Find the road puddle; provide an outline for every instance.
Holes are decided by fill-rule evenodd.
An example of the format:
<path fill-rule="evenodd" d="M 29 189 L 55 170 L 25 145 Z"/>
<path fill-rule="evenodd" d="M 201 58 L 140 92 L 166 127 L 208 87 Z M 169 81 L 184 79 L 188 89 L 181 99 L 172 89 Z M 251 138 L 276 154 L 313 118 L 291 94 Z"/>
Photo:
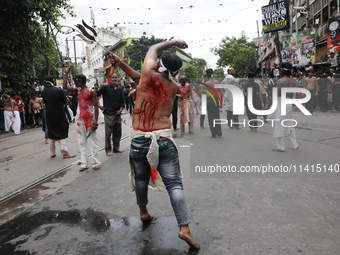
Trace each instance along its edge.
<path fill-rule="evenodd" d="M 21 214 L 13 219 L 0 226 L 0 254 L 9 254 L 13 255 L 18 254 L 77 254 L 88 255 L 98 254 L 102 255 L 107 254 L 142 255 L 159 255 L 200 254 L 204 254 L 213 238 L 204 230 L 194 223 L 190 224 L 191 233 L 200 244 L 202 248 L 199 251 L 190 249 L 186 243 L 178 238 L 178 233 L 179 229 L 174 217 L 158 217 L 145 226 L 137 217 L 123 218 L 110 214 L 95 211 L 89 209 L 83 211 L 79 210 L 63 211 L 46 211 L 35 213 L 26 212 Z"/>

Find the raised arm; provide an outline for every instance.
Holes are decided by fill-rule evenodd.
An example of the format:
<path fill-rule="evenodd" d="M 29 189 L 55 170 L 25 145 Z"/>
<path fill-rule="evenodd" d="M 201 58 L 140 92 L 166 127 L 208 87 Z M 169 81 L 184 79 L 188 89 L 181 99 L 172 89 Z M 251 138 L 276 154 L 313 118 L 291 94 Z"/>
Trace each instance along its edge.
<path fill-rule="evenodd" d="M 140 76 L 141 74 L 135 70 L 133 69 L 119 58 L 119 57 L 112 53 L 110 55 L 110 63 L 115 65 L 116 66 L 120 67 L 123 71 L 137 83 L 139 83 Z"/>
<path fill-rule="evenodd" d="M 149 71 L 157 69 L 156 68 L 156 63 L 157 57 L 159 52 L 169 48 L 173 46 L 177 46 L 179 48 L 184 49 L 188 47 L 187 43 L 183 40 L 179 39 L 180 40 L 176 40 L 168 41 L 156 44 L 150 47 L 145 57 L 144 62 L 143 68 L 142 72 L 146 72 L 149 73 Z"/>
<path fill-rule="evenodd" d="M 71 64 L 68 68 L 63 77 L 63 89 L 70 91 L 72 93 L 76 93 L 77 91 L 77 89 L 73 87 L 67 86 L 68 75 L 71 69 L 74 64 Z"/>

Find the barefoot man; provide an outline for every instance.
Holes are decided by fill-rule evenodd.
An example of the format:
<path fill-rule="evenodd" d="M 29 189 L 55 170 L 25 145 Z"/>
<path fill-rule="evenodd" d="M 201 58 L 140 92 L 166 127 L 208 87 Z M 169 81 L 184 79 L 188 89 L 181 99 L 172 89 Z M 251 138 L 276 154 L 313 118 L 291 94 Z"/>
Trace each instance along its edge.
<path fill-rule="evenodd" d="M 194 133 L 193 127 L 194 117 L 194 111 L 191 102 L 191 96 L 190 85 L 187 81 L 186 77 L 182 76 L 180 79 L 180 85 L 178 85 L 178 104 L 180 111 L 180 119 L 181 131 L 181 135 L 183 135 L 185 131 L 185 124 L 188 123 L 189 127 L 189 133 Z"/>
<path fill-rule="evenodd" d="M 40 116 L 42 120 L 41 112 L 40 114 L 40 112 L 43 107 L 43 104 L 41 99 L 39 98 L 34 94 L 33 93 L 32 97 L 29 102 L 29 113 L 34 115 L 35 126 L 33 127 L 38 127 L 39 125 L 39 118 Z"/>
<path fill-rule="evenodd" d="M 99 170 L 101 167 L 98 153 L 99 153 L 97 137 L 96 131 L 98 127 L 98 101 L 97 96 L 95 91 L 87 87 L 86 82 L 86 76 L 82 74 L 77 74 L 74 79 L 75 84 L 77 88 L 67 86 L 67 81 L 68 75 L 73 65 L 73 63 L 67 70 L 64 76 L 63 81 L 63 88 L 73 93 L 77 93 L 78 101 L 78 108 L 79 110 L 76 119 L 77 123 L 78 141 L 79 146 L 81 154 L 81 159 L 80 161 L 81 167 L 79 171 L 83 171 L 88 168 L 87 163 L 87 141 L 89 141 L 93 160 L 92 165 L 95 170 Z M 80 90 L 76 89 L 79 88 Z"/>
<path fill-rule="evenodd" d="M 4 113 L 5 127 L 5 131 L 9 133 L 10 129 L 11 127 L 16 135 L 20 135 L 20 129 L 21 123 L 19 111 L 14 99 L 13 99 L 7 94 L 2 95 L 2 100 L 5 106 L 4 107 Z"/>
<path fill-rule="evenodd" d="M 177 74 L 183 63 L 176 54 L 168 52 L 163 52 L 161 59 L 156 62 L 158 53 L 173 46 L 176 46 L 183 49 L 187 48 L 187 44 L 182 40 L 164 42 L 151 46 L 144 60 L 144 63 L 137 92 L 131 135 L 132 140 L 130 154 L 130 161 L 132 168 L 133 181 L 138 204 L 140 209 L 140 217 L 143 222 L 153 220 L 147 209 L 148 200 L 147 195 L 150 176 L 150 168 L 155 169 L 157 168 L 167 189 L 180 231 L 179 232 L 179 237 L 188 243 L 189 246 L 199 250 L 200 246 L 191 235 L 189 227 L 190 219 L 183 191 L 183 187 L 179 167 L 178 151 L 172 138 L 171 122 L 170 118 L 177 89 L 177 84 L 172 80 Z M 111 61 L 114 62 L 131 77 L 135 79 L 139 78 L 140 74 L 132 69 L 123 62 L 115 55 L 111 55 Z"/>
<path fill-rule="evenodd" d="M 288 136 L 290 140 L 292 149 L 297 150 L 300 146 L 297 144 L 295 132 L 294 123 L 292 119 L 292 115 L 293 111 L 292 104 L 286 104 L 286 115 L 282 115 L 281 102 L 281 88 L 286 87 L 296 87 L 296 84 L 294 80 L 291 76 L 292 64 L 288 62 L 285 62 L 281 64 L 280 76 L 282 77 L 278 82 L 277 86 L 278 92 L 278 102 L 277 106 L 275 119 L 280 120 L 275 122 L 274 132 L 273 137 L 275 137 L 277 141 L 277 147 L 271 150 L 278 152 L 284 152 L 285 148 L 284 137 Z M 293 98 L 293 93 L 287 93 L 286 97 Z M 265 109 L 269 109 L 272 104 L 272 100 L 268 103 L 270 104 L 265 107 Z M 285 126 L 281 123 L 285 122 Z"/>

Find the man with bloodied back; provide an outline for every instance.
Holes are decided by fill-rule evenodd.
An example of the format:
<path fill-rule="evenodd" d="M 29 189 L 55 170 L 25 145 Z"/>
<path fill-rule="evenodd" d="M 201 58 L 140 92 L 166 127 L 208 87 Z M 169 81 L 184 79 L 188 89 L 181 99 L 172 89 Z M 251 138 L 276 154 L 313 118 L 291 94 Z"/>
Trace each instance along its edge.
<path fill-rule="evenodd" d="M 200 245 L 194 239 L 190 232 L 189 225 L 190 219 L 184 195 L 179 164 L 178 150 L 172 137 L 171 122 L 170 118 L 177 89 L 177 84 L 173 80 L 182 66 L 182 61 L 176 54 L 167 51 L 163 53 L 158 61 L 156 56 L 162 51 L 174 46 L 184 49 L 188 47 L 185 41 L 181 40 L 174 40 L 157 44 L 150 47 L 144 59 L 144 64 L 141 75 L 122 62 L 117 56 L 111 55 L 112 62 L 114 62 L 131 77 L 135 79 L 140 77 L 133 118 L 131 134 L 132 141 L 130 151 L 130 160 L 132 181 L 140 211 L 140 217 L 143 222 L 151 221 L 154 217 L 147 211 L 148 197 L 148 186 L 152 169 L 157 169 L 168 192 L 178 225 L 180 229 L 179 234 L 179 238 L 183 239 L 192 248 L 199 249 Z"/>

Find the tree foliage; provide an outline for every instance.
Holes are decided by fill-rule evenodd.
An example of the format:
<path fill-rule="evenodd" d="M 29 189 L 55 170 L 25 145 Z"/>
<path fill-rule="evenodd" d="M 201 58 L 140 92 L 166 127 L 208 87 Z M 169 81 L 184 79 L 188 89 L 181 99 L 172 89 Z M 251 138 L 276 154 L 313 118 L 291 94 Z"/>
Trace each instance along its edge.
<path fill-rule="evenodd" d="M 243 76 L 247 75 L 251 71 L 256 71 L 256 61 L 258 58 L 258 54 L 256 50 L 255 42 L 248 42 L 244 32 L 240 38 L 232 37 L 225 37 L 220 44 L 219 47 L 213 48 L 212 50 L 215 54 L 219 56 L 217 63 L 218 67 L 227 67 L 229 66 L 234 68 L 237 76 Z"/>
<path fill-rule="evenodd" d="M 72 6 L 68 4 L 68 0 L 2 0 L 0 15 L 0 78 L 2 83 L 3 89 L 15 91 L 22 90 L 26 85 L 28 80 L 36 78 L 42 78 L 49 73 L 54 74 L 57 70 L 55 65 L 59 59 L 52 38 L 51 28 L 50 23 L 55 27 L 59 28 L 58 19 L 64 17 L 62 12 L 63 8 L 69 14 L 74 15 L 72 11 Z"/>
<path fill-rule="evenodd" d="M 193 59 L 189 61 L 189 65 L 190 64 L 196 67 L 197 71 L 199 76 L 196 78 L 201 78 L 201 77 L 203 78 L 205 70 L 207 63 L 204 59 L 200 58 L 193 58 Z"/>
<path fill-rule="evenodd" d="M 198 68 L 190 63 L 191 61 L 184 67 L 185 74 L 185 78 L 186 76 L 187 80 L 189 83 L 198 80 L 199 77 L 200 79 L 200 74 Z"/>
<path fill-rule="evenodd" d="M 144 58 L 150 46 L 159 43 L 166 41 L 166 39 L 154 38 L 156 37 L 152 36 L 150 38 L 143 36 L 140 39 L 135 41 L 127 47 L 127 52 L 129 59 L 130 57 L 130 62 L 129 64 L 133 69 L 137 70 L 141 70 L 141 61 L 145 62 L 144 61 Z"/>
<path fill-rule="evenodd" d="M 214 78 L 222 81 L 225 77 L 224 71 L 223 68 L 218 68 L 214 70 Z"/>

